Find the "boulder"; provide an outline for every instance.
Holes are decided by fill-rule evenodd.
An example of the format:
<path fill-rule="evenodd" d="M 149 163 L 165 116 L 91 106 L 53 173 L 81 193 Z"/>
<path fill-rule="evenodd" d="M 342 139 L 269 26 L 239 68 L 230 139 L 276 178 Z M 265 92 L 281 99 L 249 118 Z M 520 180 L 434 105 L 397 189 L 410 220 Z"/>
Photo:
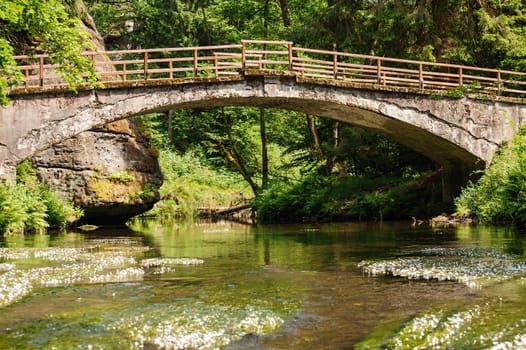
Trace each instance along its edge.
<path fill-rule="evenodd" d="M 133 120 L 121 120 L 80 134 L 75 137 L 55 145 L 51 148 L 39 153 L 31 158 L 31 163 L 36 170 L 39 178 L 64 198 L 71 201 L 84 210 L 83 222 L 100 225 L 122 225 L 130 218 L 148 210 L 160 199 L 158 190 L 162 183 L 162 175 L 157 160 L 156 152 L 148 147 L 145 138 L 139 133 Z"/>

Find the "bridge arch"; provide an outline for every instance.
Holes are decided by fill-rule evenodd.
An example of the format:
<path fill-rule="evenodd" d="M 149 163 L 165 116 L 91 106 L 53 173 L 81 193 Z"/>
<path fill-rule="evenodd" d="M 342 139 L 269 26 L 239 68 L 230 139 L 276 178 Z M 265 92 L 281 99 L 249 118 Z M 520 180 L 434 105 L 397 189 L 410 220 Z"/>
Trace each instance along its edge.
<path fill-rule="evenodd" d="M 470 171 L 489 164 L 500 144 L 514 135 L 526 116 L 526 106 L 502 102 L 486 101 L 465 98 L 459 99 L 431 98 L 427 96 L 398 91 L 361 89 L 336 81 L 314 80 L 286 74 L 271 75 L 259 73 L 219 78 L 194 78 L 174 83 L 138 84 L 133 87 L 114 85 L 101 90 L 86 90 L 76 94 L 64 92 L 49 92 L 30 95 L 12 96 L 12 105 L 0 111 L 0 176 L 16 163 L 54 144 L 97 126 L 120 119 L 169 109 L 184 108 L 201 108 L 225 106 L 244 106 L 282 108 L 332 118 L 383 134 L 443 165 L 446 175 L 445 181 L 457 181 L 452 187 L 458 187 L 465 182 Z M 445 193 L 446 198 L 452 193 Z"/>

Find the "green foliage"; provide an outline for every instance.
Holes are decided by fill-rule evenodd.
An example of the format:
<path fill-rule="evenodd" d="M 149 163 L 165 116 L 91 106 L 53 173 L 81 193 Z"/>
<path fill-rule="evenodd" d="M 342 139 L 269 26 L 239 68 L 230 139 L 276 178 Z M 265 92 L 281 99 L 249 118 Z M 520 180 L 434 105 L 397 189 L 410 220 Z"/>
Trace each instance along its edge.
<path fill-rule="evenodd" d="M 150 144 L 158 148 L 176 151 L 180 154 L 202 150 L 211 166 L 224 169 L 236 170 L 225 156 L 225 151 L 236 152 L 243 163 L 247 172 L 258 184 L 262 176 L 261 161 L 261 145 L 259 119 L 259 109 L 254 108 L 226 107 L 207 110 L 175 110 L 172 114 L 172 120 L 169 124 L 167 114 L 154 114 L 139 119 L 150 138 Z M 286 150 L 290 145 L 300 139 L 304 139 L 308 134 L 303 135 L 305 122 L 302 114 L 283 110 L 265 109 L 269 164 L 270 172 L 273 178 L 287 178 L 299 176 L 297 169 L 284 166 L 293 161 L 295 150 Z"/>
<path fill-rule="evenodd" d="M 0 184 L 0 230 L 4 235 L 21 234 L 25 232 L 40 232 L 50 227 L 64 228 L 68 224 L 75 222 L 82 216 L 82 211 L 61 199 L 55 194 L 51 192 L 47 186 L 39 183 L 34 171 L 31 167 L 28 162 L 23 162 L 17 169 L 17 184 Z"/>
<path fill-rule="evenodd" d="M 0 184 L 0 231 L 5 235 L 9 235 L 23 232 L 28 215 L 25 209 L 24 203 L 20 201 L 19 196 L 15 196 L 14 193 L 18 188 L 14 185 L 6 185 Z"/>
<path fill-rule="evenodd" d="M 17 69 L 17 64 L 13 57 L 14 50 L 7 40 L 1 37 L 0 38 L 0 105 L 7 105 L 9 101 L 6 94 L 6 90 L 10 87 L 18 85 L 23 82 L 23 76 L 19 69 Z"/>
<path fill-rule="evenodd" d="M 80 219 L 84 214 L 83 210 L 65 201 L 46 187 L 42 185 L 41 190 L 41 194 L 42 202 L 45 204 L 47 212 L 47 219 L 49 226 L 64 229 L 69 225 L 74 223 Z"/>
<path fill-rule="evenodd" d="M 437 201 L 438 191 L 433 193 L 433 186 L 421 186 L 416 183 L 415 179 L 386 177 L 373 179 L 353 176 L 323 176 L 313 173 L 296 183 L 274 183 L 271 187 L 256 198 L 254 206 L 260 222 L 297 222 L 304 219 L 325 220 L 333 219 L 338 220 L 349 219 L 358 220 L 406 219 L 412 216 L 424 217 L 438 210 L 433 206 Z"/>
<path fill-rule="evenodd" d="M 141 190 L 136 193 L 132 195 L 132 198 L 137 197 L 135 198 L 139 198 L 142 200 L 150 200 L 156 197 L 156 193 L 154 189 L 152 189 L 151 185 L 147 183 Z"/>
<path fill-rule="evenodd" d="M 415 2 L 403 1 L 390 2 L 344 1 L 329 2 L 329 6 L 319 10 L 319 23 L 317 31 L 311 34 L 316 36 L 320 45 L 336 43 L 340 49 L 355 52 L 385 56 L 495 67 L 524 70 L 526 50 L 526 37 L 524 33 L 525 12 L 523 2 L 514 0 L 478 2 L 467 0 L 456 0 L 452 1 Z"/>
<path fill-rule="evenodd" d="M 500 151 L 495 157 L 490 167 L 486 169 L 478 182 L 469 185 L 456 200 L 457 212 L 461 214 L 469 213 L 485 222 L 511 221 L 522 224 L 526 223 L 526 128 L 522 126 L 517 136 L 507 145 L 502 147 Z"/>
<path fill-rule="evenodd" d="M 524 71 L 526 67 L 526 37 L 525 26 L 526 16 L 523 3 L 517 0 L 474 2 L 470 0 L 439 1 L 427 2 L 395 1 L 377 2 L 365 1 L 289 0 L 279 1 L 242 0 L 236 2 L 221 0 L 198 1 L 168 0 L 109 2 L 92 0 L 90 9 L 100 30 L 110 47 L 158 47 L 237 43 L 241 39 L 269 39 L 292 40 L 299 46 L 332 49 L 335 44 L 339 50 L 367 54 L 432 61 L 468 64 L 519 70 Z M 125 20 L 131 20 L 135 23 L 133 32 L 124 31 Z M 289 21 L 285 21 L 286 16 L 279 4 L 285 2 Z"/>
<path fill-rule="evenodd" d="M 324 153 L 339 164 L 339 175 L 326 178 L 317 171 L 322 164 L 313 153 L 305 115 L 291 111 L 265 109 L 271 188 L 267 191 L 257 192 L 256 208 L 262 220 L 270 221 L 279 220 L 289 221 L 300 220 L 304 216 L 317 216 L 329 218 L 346 218 L 411 217 L 411 208 L 404 208 L 395 213 L 395 204 L 401 205 L 402 191 L 395 196 L 396 190 L 389 191 L 390 195 L 378 190 L 384 183 L 386 177 L 402 177 L 406 180 L 433 169 L 433 164 L 428 160 L 381 136 L 347 125 L 339 125 L 339 142 L 337 146 L 332 145 L 330 137 L 333 131 L 334 121 L 319 119 L 318 127 Z M 211 200 L 209 193 L 222 193 L 217 187 L 220 183 L 244 182 L 240 175 L 234 175 L 236 170 L 226 159 L 222 146 L 238 154 L 248 174 L 259 182 L 261 177 L 261 146 L 259 118 L 259 109 L 230 107 L 221 109 L 201 110 L 181 110 L 173 111 L 170 123 L 166 114 L 157 114 L 141 118 L 142 125 L 149 135 L 151 144 L 161 148 L 160 163 L 164 173 L 165 183 L 161 190 L 162 202 L 156 208 L 157 214 L 173 216 L 175 210 L 188 216 L 195 214 L 195 208 L 215 206 L 231 202 L 231 198 L 246 190 L 246 185 L 220 200 Z M 427 203 L 419 203 L 420 211 L 412 215 L 419 215 L 429 209 Z"/>
<path fill-rule="evenodd" d="M 147 215 L 153 215 L 170 218 L 176 217 L 183 218 L 192 218 L 196 216 L 199 208 L 213 208 L 236 203 L 241 197 L 248 198 L 248 186 L 243 181 L 238 174 L 221 168 L 212 168 L 200 152 L 189 151 L 182 155 L 166 150 L 160 150 L 159 162 L 164 178 L 164 182 L 160 190 L 161 199 Z"/>
<path fill-rule="evenodd" d="M 81 55 L 83 49 L 92 48 L 89 42 L 89 36 L 81 29 L 79 20 L 70 16 L 61 1 L 57 0 L 40 1 L 36 0 L 4 0 L 0 8 L 0 103 L 7 104 L 6 88 L 18 85 L 24 80 L 13 58 L 13 54 L 22 54 L 49 53 L 52 63 L 60 65 L 57 70 L 62 75 L 72 90 L 87 83 L 96 84 L 98 76 L 93 69 L 90 59 Z"/>
<path fill-rule="evenodd" d="M 281 10 L 277 1 L 242 0 L 236 2 L 220 0 L 203 1 L 159 0 L 145 1 L 135 0 L 122 2 L 89 1 L 90 10 L 107 44 L 112 48 L 133 47 L 168 47 L 236 43 L 241 39 L 285 39 L 289 36 L 296 35 L 304 31 L 305 21 L 312 21 L 326 3 L 318 1 L 289 1 L 288 6 L 293 25 L 287 28 L 283 23 Z M 124 31 L 124 24 L 126 20 L 134 22 L 134 30 L 130 32 Z"/>

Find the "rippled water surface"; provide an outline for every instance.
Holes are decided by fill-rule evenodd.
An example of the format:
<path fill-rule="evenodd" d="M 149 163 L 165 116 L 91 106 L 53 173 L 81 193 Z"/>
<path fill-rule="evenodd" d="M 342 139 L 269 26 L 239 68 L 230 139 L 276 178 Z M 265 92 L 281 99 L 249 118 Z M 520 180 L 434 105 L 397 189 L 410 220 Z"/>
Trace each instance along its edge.
<path fill-rule="evenodd" d="M 371 349 L 488 349 L 526 349 L 526 235 L 511 228 L 467 227 L 440 229 L 412 228 L 410 223 L 295 225 L 251 227 L 232 223 L 198 224 L 165 223 L 147 221 L 134 223 L 131 229 L 103 229 L 91 232 L 4 238 L 0 243 L 0 349 Z"/>

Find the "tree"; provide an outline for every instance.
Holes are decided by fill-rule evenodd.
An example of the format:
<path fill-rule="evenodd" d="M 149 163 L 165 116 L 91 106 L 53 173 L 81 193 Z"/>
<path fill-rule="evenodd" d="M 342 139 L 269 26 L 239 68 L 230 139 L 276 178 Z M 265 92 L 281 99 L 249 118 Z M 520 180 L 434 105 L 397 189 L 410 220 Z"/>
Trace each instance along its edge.
<path fill-rule="evenodd" d="M 327 7 L 321 14 L 321 25 L 325 35 L 321 39 L 327 43 L 337 43 L 340 49 L 360 53 L 403 58 L 407 58 L 494 67 L 518 69 L 525 67 L 526 47 L 526 38 L 524 30 L 526 20 L 523 2 L 515 0 L 496 1 L 456 0 L 379 1 L 366 1 L 356 0 L 350 1 L 330 0 Z"/>
<path fill-rule="evenodd" d="M 91 47 L 88 34 L 81 29 L 79 19 L 70 16 L 65 6 L 58 0 L 39 1 L 35 0 L 4 0 L 0 8 L 0 103 L 7 104 L 6 88 L 19 85 L 23 82 L 23 77 L 13 57 L 16 54 L 27 54 L 48 53 L 52 63 L 60 65 L 58 70 L 72 89 L 87 83 L 95 84 L 98 78 L 89 59 L 81 54 L 83 50 Z"/>
<path fill-rule="evenodd" d="M 261 188 L 264 189 L 268 187 L 269 173 L 268 145 L 266 133 L 265 108 L 260 108 L 260 114 L 259 118 L 260 122 L 260 129 L 261 149 L 261 153 L 262 181 Z"/>

